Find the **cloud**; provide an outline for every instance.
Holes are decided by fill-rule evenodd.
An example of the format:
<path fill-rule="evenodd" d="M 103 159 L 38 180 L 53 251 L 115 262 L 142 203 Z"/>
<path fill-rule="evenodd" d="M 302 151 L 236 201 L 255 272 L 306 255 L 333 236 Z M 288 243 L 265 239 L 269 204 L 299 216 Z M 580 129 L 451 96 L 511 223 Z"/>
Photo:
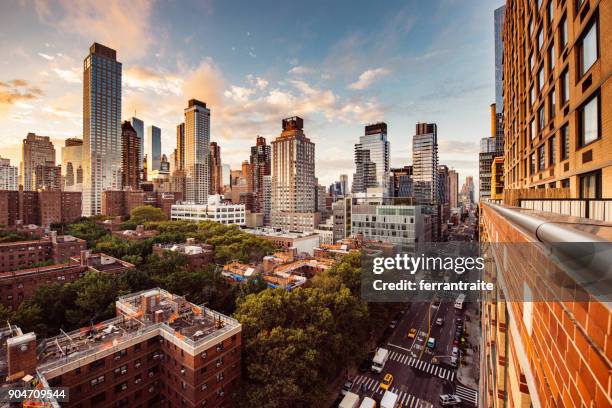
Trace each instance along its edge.
<path fill-rule="evenodd" d="M 312 72 L 312 69 L 302 66 L 295 66 L 288 71 L 289 74 L 299 75 L 303 75 L 308 74 Z"/>
<path fill-rule="evenodd" d="M 159 95 L 167 95 L 172 94 L 179 95 L 183 82 L 183 81 L 178 75 L 163 73 L 158 73 L 151 69 L 142 67 L 137 65 L 133 65 L 123 71 L 122 79 L 124 87 L 140 90 L 150 90 Z"/>
<path fill-rule="evenodd" d="M 479 147 L 476 141 L 467 141 L 444 139 L 438 140 L 438 142 L 441 153 L 448 154 L 475 154 L 479 151 Z"/>
<path fill-rule="evenodd" d="M 35 3 L 35 9 L 40 19 L 64 32 L 77 34 L 89 40 L 95 40 L 120 51 L 119 60 L 134 60 L 146 55 L 154 41 L 151 19 L 152 13 L 152 2 L 145 0 L 133 0 L 128 2 L 117 0 L 102 1 L 94 0 L 84 0 L 76 2 L 68 0 L 59 0 L 58 7 L 51 8 L 47 2 L 40 0 Z"/>
<path fill-rule="evenodd" d="M 248 74 L 246 77 L 249 82 L 253 85 L 255 85 L 258 89 L 262 90 L 268 87 L 269 83 L 266 79 L 259 77 L 254 77 L 252 74 Z"/>
<path fill-rule="evenodd" d="M 50 61 L 55 59 L 54 58 L 54 57 L 50 55 L 40 52 L 39 51 L 38 55 L 43 58 Z"/>
<path fill-rule="evenodd" d="M 36 86 L 30 85 L 27 81 L 19 79 L 15 79 L 5 82 L 0 81 L 0 109 L 9 107 L 21 101 L 24 101 L 37 99 L 43 95 L 43 91 Z"/>
<path fill-rule="evenodd" d="M 255 91 L 254 89 L 237 86 L 232 85 L 229 90 L 224 91 L 224 96 L 232 99 L 238 102 L 243 102 L 247 101 L 250 95 L 252 95 Z"/>
<path fill-rule="evenodd" d="M 381 67 L 379 68 L 365 70 L 359 77 L 358 80 L 350 84 L 348 88 L 355 90 L 362 90 L 367 88 L 377 79 L 386 76 L 390 74 L 390 70 Z"/>
<path fill-rule="evenodd" d="M 82 75 L 81 71 L 77 68 L 73 68 L 66 70 L 58 68 L 53 68 L 53 71 L 62 79 L 67 82 L 72 83 L 82 83 Z"/>

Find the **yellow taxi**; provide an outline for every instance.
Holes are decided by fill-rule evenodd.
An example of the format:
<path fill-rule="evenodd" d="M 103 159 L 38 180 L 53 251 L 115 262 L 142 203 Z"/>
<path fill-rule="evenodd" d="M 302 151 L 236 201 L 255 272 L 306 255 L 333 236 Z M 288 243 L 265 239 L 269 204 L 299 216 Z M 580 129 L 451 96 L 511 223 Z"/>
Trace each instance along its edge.
<path fill-rule="evenodd" d="M 387 391 L 391 386 L 393 382 L 394 378 L 392 374 L 388 373 L 384 376 L 382 383 L 381 381 L 380 385 L 380 389 Z"/>
<path fill-rule="evenodd" d="M 415 328 L 410 328 L 412 329 L 409 329 L 407 336 L 410 339 L 412 339 L 416 337 L 417 331 Z"/>

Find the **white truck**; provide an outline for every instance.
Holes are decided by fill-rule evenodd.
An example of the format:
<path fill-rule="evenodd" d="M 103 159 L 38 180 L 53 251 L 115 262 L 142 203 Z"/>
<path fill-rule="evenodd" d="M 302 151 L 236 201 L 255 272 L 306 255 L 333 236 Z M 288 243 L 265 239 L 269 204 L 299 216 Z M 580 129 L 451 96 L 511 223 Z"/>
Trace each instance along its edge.
<path fill-rule="evenodd" d="M 360 406 L 358 407 L 361 408 L 376 408 L 376 401 L 369 397 L 365 397 Z"/>
<path fill-rule="evenodd" d="M 396 408 L 397 406 L 398 395 L 390 391 L 385 391 L 385 392 L 382 399 L 380 404 L 380 408 Z"/>
<path fill-rule="evenodd" d="M 386 348 L 379 347 L 376 352 L 372 360 L 372 366 L 371 368 L 373 372 L 381 373 L 389 357 L 389 350 L 385 349 Z"/>
<path fill-rule="evenodd" d="M 339 408 L 357 408 L 359 403 L 359 397 L 356 393 L 348 392 L 344 397 L 340 403 L 338 407 Z"/>

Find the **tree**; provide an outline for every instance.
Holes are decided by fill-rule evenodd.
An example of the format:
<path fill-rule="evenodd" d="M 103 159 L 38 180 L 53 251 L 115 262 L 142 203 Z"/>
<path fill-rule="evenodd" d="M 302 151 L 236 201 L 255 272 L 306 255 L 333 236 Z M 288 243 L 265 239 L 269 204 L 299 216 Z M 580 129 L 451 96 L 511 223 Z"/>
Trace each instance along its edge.
<path fill-rule="evenodd" d="M 136 207 L 131 211 L 130 216 L 130 223 L 137 225 L 152 221 L 163 221 L 167 219 L 164 213 L 161 209 L 154 207 L 150 205 L 142 205 Z"/>

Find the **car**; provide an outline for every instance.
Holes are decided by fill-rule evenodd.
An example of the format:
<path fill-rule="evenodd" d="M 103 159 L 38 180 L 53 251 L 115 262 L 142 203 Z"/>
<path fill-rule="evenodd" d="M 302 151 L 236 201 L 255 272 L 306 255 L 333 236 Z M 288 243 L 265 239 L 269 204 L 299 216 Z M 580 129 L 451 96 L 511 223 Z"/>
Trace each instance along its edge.
<path fill-rule="evenodd" d="M 444 322 L 444 319 L 442 317 L 438 317 L 435 322 L 437 326 L 443 326 Z"/>
<path fill-rule="evenodd" d="M 397 325 L 397 320 L 392 320 L 389 325 L 390 330 L 391 329 L 395 329 Z"/>
<path fill-rule="evenodd" d="M 451 406 L 461 404 L 461 400 L 457 395 L 451 394 L 442 394 L 439 399 L 442 406 Z"/>
<path fill-rule="evenodd" d="M 458 365 L 458 358 L 454 356 L 452 356 L 450 360 L 450 364 L 451 366 L 456 368 Z"/>
<path fill-rule="evenodd" d="M 435 349 L 435 345 L 436 343 L 435 338 L 431 337 L 429 337 L 429 339 L 427 341 L 427 347 L 432 350 Z"/>
<path fill-rule="evenodd" d="M 350 391 L 354 384 L 352 380 L 347 380 L 344 384 L 342 388 L 341 393 L 342 395 L 346 395 Z"/>
<path fill-rule="evenodd" d="M 386 391 L 387 390 L 390 388 L 393 382 L 394 378 L 392 374 L 388 373 L 384 376 L 382 383 L 381 381 L 379 388 Z"/>
<path fill-rule="evenodd" d="M 459 351 L 458 347 L 453 347 L 452 350 L 451 355 L 454 357 L 458 357 L 459 353 Z"/>
<path fill-rule="evenodd" d="M 410 339 L 412 339 L 416 337 L 417 331 L 415 328 L 410 328 L 412 329 L 409 329 L 407 336 Z"/>
<path fill-rule="evenodd" d="M 463 324 L 463 319 L 459 317 L 457 317 L 455 322 L 457 326 L 459 326 Z"/>

